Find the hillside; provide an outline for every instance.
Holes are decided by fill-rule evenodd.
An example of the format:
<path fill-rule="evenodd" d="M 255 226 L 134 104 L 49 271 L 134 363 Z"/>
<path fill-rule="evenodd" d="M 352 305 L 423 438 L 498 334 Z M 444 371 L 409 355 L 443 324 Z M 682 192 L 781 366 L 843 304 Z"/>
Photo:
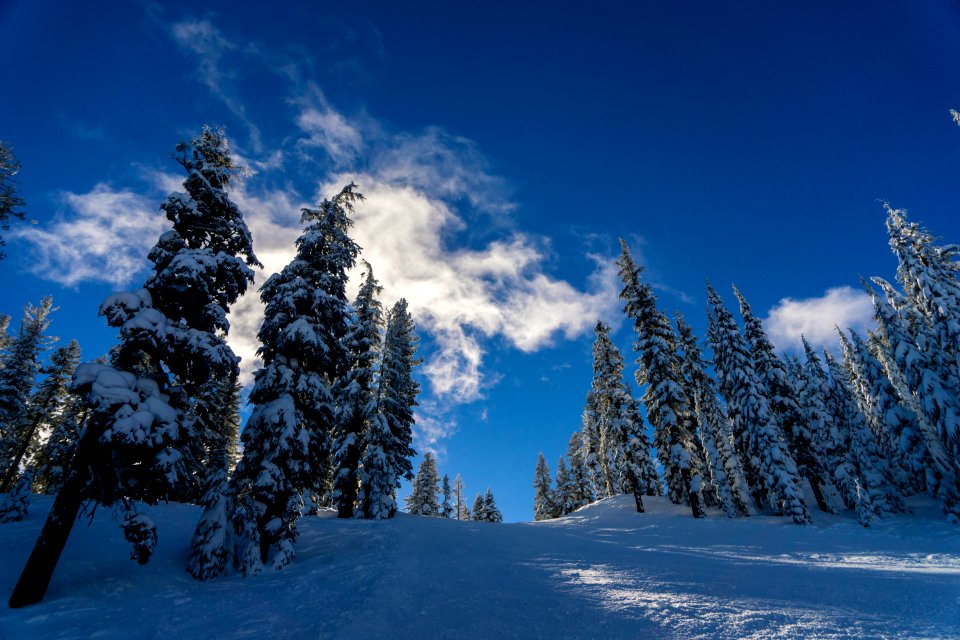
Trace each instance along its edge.
<path fill-rule="evenodd" d="M 960 530 L 943 522 L 931 501 L 913 501 L 914 515 L 887 520 L 866 531 L 848 516 L 814 515 L 814 525 L 802 527 L 771 516 L 729 521 L 715 514 L 700 522 L 664 499 L 649 499 L 648 514 L 632 513 L 632 499 L 625 496 L 600 502 L 553 522 L 511 524 L 467 523 L 403 515 L 391 521 L 341 521 L 329 516 L 302 519 L 297 560 L 283 571 L 245 580 L 235 576 L 198 584 L 183 571 L 197 508 L 172 504 L 152 509 L 161 537 L 155 557 L 145 568 L 131 562 L 119 529 L 104 510 L 89 525 L 78 522 L 44 603 L 20 610 L 0 609 L 0 638 L 24 638 L 548 638 L 879 637 L 960 637 Z M 37 497 L 26 520 L 0 526 L 0 593 L 7 598 L 49 507 L 49 498 Z"/>

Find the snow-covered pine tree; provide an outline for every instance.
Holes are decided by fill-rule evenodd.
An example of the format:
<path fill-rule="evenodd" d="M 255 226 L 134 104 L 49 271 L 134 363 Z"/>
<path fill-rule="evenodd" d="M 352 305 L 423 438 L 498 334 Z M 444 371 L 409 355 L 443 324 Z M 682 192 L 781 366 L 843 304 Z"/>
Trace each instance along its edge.
<path fill-rule="evenodd" d="M 483 504 L 484 520 L 488 522 L 499 523 L 503 520 L 501 512 L 496 506 L 493 494 L 490 488 L 488 488 L 485 493 L 483 499 Z"/>
<path fill-rule="evenodd" d="M 453 492 L 455 516 L 456 520 L 470 520 L 470 510 L 466 503 L 463 493 L 464 489 L 464 484 L 461 476 L 458 472 L 453 483 Z"/>
<path fill-rule="evenodd" d="M 255 374 L 255 383 L 249 399 L 254 408 L 242 434 L 243 455 L 231 479 L 231 490 L 237 499 L 232 521 L 238 538 L 237 553 L 243 575 L 257 575 L 275 548 L 272 566 L 278 570 L 293 560 L 297 527 L 304 498 L 319 492 L 329 466 L 331 433 L 336 423 L 334 384 L 349 369 L 349 356 L 343 344 L 349 324 L 349 304 L 346 297 L 347 272 L 353 267 L 360 249 L 349 236 L 351 208 L 362 197 L 351 182 L 331 199 L 326 199 L 315 209 L 302 209 L 301 223 L 307 225 L 296 243 L 297 255 L 282 271 L 270 277 L 259 290 L 266 310 L 258 335 L 262 345 L 258 352 L 264 364 Z"/>
<path fill-rule="evenodd" d="M 79 443 L 89 411 L 78 394 L 71 389 L 67 389 L 67 396 L 63 410 L 53 422 L 50 435 L 38 453 L 32 464 L 35 470 L 34 479 L 34 492 L 56 496 L 63 484 Z"/>
<path fill-rule="evenodd" d="M 603 468 L 601 461 L 602 457 L 599 432 L 592 407 L 594 403 L 591 390 L 587 394 L 585 407 L 581 415 L 581 428 L 579 432 L 579 444 L 580 450 L 578 456 L 581 461 L 584 476 L 590 487 L 590 493 L 598 499 L 607 496 Z"/>
<path fill-rule="evenodd" d="M 811 442 L 812 436 L 805 422 L 785 365 L 776 353 L 773 345 L 768 338 L 760 320 L 753 313 L 749 303 L 734 285 L 733 290 L 739 302 L 744 324 L 744 337 L 749 346 L 756 374 L 768 401 L 772 416 L 778 428 L 786 437 L 790 452 L 796 462 L 797 470 L 811 488 L 819 509 L 829 513 L 833 511 L 824 495 L 830 493 L 829 476 L 823 461 L 819 459 Z"/>
<path fill-rule="evenodd" d="M 597 458 L 600 474 L 597 490 L 602 497 L 609 497 L 622 493 L 619 468 L 623 457 L 626 435 L 624 422 L 626 397 L 623 391 L 623 358 L 609 338 L 610 327 L 599 321 L 595 327 L 595 340 L 593 348 L 593 377 L 590 391 L 587 397 L 587 411 L 590 417 L 591 439 L 595 430 L 597 441 Z"/>
<path fill-rule="evenodd" d="M 12 339 L 8 331 L 11 318 L 8 314 L 0 314 L 0 369 L 4 368 L 3 362 L 5 358 L 4 353 L 11 342 Z"/>
<path fill-rule="evenodd" d="M 370 420 L 364 443 L 362 462 L 359 470 L 360 488 L 358 498 L 358 508 L 355 515 L 367 519 L 391 519 L 397 511 L 396 496 L 397 478 L 388 453 L 393 448 L 395 441 L 383 417 L 375 414 Z"/>
<path fill-rule="evenodd" d="M 431 516 L 435 517 L 440 515 L 440 507 L 438 503 L 438 495 L 440 491 L 440 478 L 433 453 L 426 451 L 413 481 L 412 493 L 405 498 L 405 505 L 409 513 L 416 515 Z"/>
<path fill-rule="evenodd" d="M 744 465 L 745 476 L 758 507 L 768 507 L 791 518 L 796 524 L 805 524 L 810 520 L 804 500 L 795 463 L 788 451 L 785 440 L 771 415 L 768 403 L 756 374 L 747 345 L 735 321 L 713 288 L 708 283 L 707 291 L 710 308 L 709 342 L 714 355 L 714 362 L 720 390 L 726 399 L 728 411 L 733 425 L 734 442 Z"/>
<path fill-rule="evenodd" d="M 960 279 L 960 265 L 957 261 L 960 251 L 956 245 L 937 246 L 933 235 L 918 224 L 906 221 L 906 211 L 886 205 L 887 217 L 886 224 L 889 236 L 889 244 L 898 261 L 897 278 L 903 286 L 906 297 L 912 307 L 917 310 L 929 325 L 933 340 L 946 368 L 942 377 L 960 379 Z"/>
<path fill-rule="evenodd" d="M 28 470 L 21 475 L 18 481 L 14 486 L 12 491 L 0 496 L 0 523 L 19 521 L 28 513 L 32 493 L 30 489 L 33 479 L 32 472 Z"/>
<path fill-rule="evenodd" d="M 441 491 L 440 516 L 449 519 L 454 517 L 454 510 L 452 502 L 451 487 L 449 478 L 447 474 L 444 474 L 441 484 Z"/>
<path fill-rule="evenodd" d="M 683 357 L 681 371 L 690 390 L 689 395 L 693 398 L 694 408 L 697 413 L 701 436 L 721 508 L 727 517 L 746 516 L 751 515 L 749 504 L 749 490 L 740 461 L 734 448 L 729 417 L 717 399 L 713 381 L 706 372 L 706 365 L 702 358 L 702 353 L 692 328 L 678 312 L 675 319 Z"/>
<path fill-rule="evenodd" d="M 656 307 L 656 299 L 650 286 L 640 281 L 640 268 L 634 263 L 625 242 L 621 240 L 622 253 L 618 263 L 620 270 L 619 274 L 624 286 L 620 294 L 627 316 L 633 320 L 637 338 L 634 349 L 638 354 L 636 378 L 639 385 L 647 387 L 643 399 L 648 419 L 654 427 L 654 446 L 663 467 L 669 496 L 674 503 L 686 502 L 691 508 L 694 517 L 705 517 L 701 494 L 703 479 L 703 463 L 692 430 L 693 410 L 692 403 L 683 391 L 676 348 L 676 337 L 668 320 Z"/>
<path fill-rule="evenodd" d="M 576 509 L 575 505 L 575 489 L 570 472 L 568 470 L 566 462 L 564 458 L 560 457 L 557 464 L 556 483 L 556 487 L 553 493 L 553 503 L 555 508 L 554 517 L 559 517 L 571 513 Z"/>
<path fill-rule="evenodd" d="M 0 492 L 10 491 L 19 472 L 19 464 L 33 437 L 33 431 L 28 413 L 28 404 L 36 376 L 40 368 L 38 356 L 48 346 L 49 340 L 43 335 L 49 325 L 49 315 L 53 310 L 52 298 L 48 296 L 43 299 L 40 306 L 26 305 L 18 334 L 4 358 L 4 365 L 0 372 Z"/>
<path fill-rule="evenodd" d="M 567 456 L 572 487 L 572 512 L 593 502 L 595 498 L 592 487 L 592 483 L 583 457 L 584 451 L 584 432 L 577 430 L 571 436 L 568 443 Z"/>
<path fill-rule="evenodd" d="M 651 443 L 646 431 L 639 404 L 633 397 L 625 383 L 626 402 L 624 406 L 625 416 L 624 420 L 626 436 L 621 473 L 621 482 L 625 492 L 632 492 L 636 487 L 643 496 L 662 496 L 664 491 L 651 451 Z"/>
<path fill-rule="evenodd" d="M 377 413 L 383 418 L 392 438 L 390 449 L 386 451 L 397 488 L 401 478 L 413 479 L 411 458 L 417 454 L 412 447 L 412 428 L 415 422 L 413 409 L 417 404 L 417 397 L 420 391 L 419 383 L 413 378 L 413 368 L 423 362 L 415 356 L 419 340 L 406 300 L 401 298 L 387 313 L 387 317 L 377 394 Z"/>
<path fill-rule="evenodd" d="M 337 424 L 333 440 L 333 457 L 334 475 L 333 498 L 340 518 L 353 518 L 359 483 L 358 471 L 364 444 L 363 440 L 376 416 L 377 403 L 375 381 L 377 363 L 379 359 L 383 321 L 382 305 L 377 297 L 382 289 L 374 277 L 370 264 L 363 261 L 364 271 L 363 281 L 353 307 L 353 321 L 344 340 L 344 346 L 349 355 L 350 366 L 345 376 L 338 380 L 335 394 L 338 400 Z"/>
<path fill-rule="evenodd" d="M 9 144 L 0 140 L 0 229 L 8 230 L 11 219 L 15 218 L 21 220 L 25 220 L 25 212 L 19 209 L 26 205 L 24 200 L 19 194 L 19 186 L 13 177 L 20 171 L 20 164 L 14 155 Z M 2 249 L 6 242 L 0 235 L 0 259 L 6 257 Z"/>
<path fill-rule="evenodd" d="M 56 349 L 51 355 L 49 365 L 41 368 L 41 373 L 45 375 L 29 401 L 19 429 L 21 435 L 20 442 L 0 487 L 0 493 L 12 486 L 20 465 L 31 459 L 29 466 L 34 470 L 34 476 L 45 461 L 44 444 L 63 417 L 64 410 L 73 398 L 69 391 L 69 385 L 80 358 L 80 348 L 77 340 L 72 340 L 67 346 Z"/>
<path fill-rule="evenodd" d="M 535 470 L 535 478 L 532 486 L 535 490 L 534 499 L 534 516 L 536 521 L 545 520 L 555 517 L 555 513 L 556 509 L 553 498 L 553 492 L 551 488 L 552 481 L 546 460 L 542 452 L 539 452 L 538 459 Z"/>
<path fill-rule="evenodd" d="M 835 432 L 838 436 L 839 451 L 836 457 L 838 467 L 849 469 L 848 476 L 853 479 L 852 486 L 846 487 L 841 483 L 841 490 L 856 509 L 861 526 L 869 526 L 874 517 L 880 517 L 903 512 L 905 508 L 901 495 L 890 480 L 890 470 L 880 454 L 879 448 L 856 401 L 846 372 L 829 351 L 824 350 L 824 356 L 830 376 L 828 391 L 828 406 L 834 416 Z"/>
<path fill-rule="evenodd" d="M 867 293 L 872 297 L 882 338 L 888 358 L 885 364 L 891 381 L 902 388 L 901 400 L 914 411 L 927 454 L 926 458 L 927 468 L 926 478 L 928 493 L 940 499 L 944 515 L 952 522 L 960 521 L 960 469 L 948 446 L 955 417 L 950 414 L 958 399 L 949 395 L 940 374 L 920 348 L 908 328 L 910 323 L 904 319 L 889 298 L 903 302 L 890 284 L 876 277 L 875 282 L 883 288 L 886 295 L 881 295 L 864 282 Z M 922 325 L 918 322 L 916 328 L 922 332 Z M 905 303 L 901 308 L 910 313 Z"/>
<path fill-rule="evenodd" d="M 485 503 L 482 494 L 478 492 L 475 498 L 472 509 L 472 519 L 475 521 L 485 521 Z"/>

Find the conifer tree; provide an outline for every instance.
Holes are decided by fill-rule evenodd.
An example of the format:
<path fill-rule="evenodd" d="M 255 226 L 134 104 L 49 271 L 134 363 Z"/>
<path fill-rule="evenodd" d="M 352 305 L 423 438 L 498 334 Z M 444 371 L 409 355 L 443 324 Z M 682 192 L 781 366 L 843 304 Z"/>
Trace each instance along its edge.
<path fill-rule="evenodd" d="M 646 431 L 639 405 L 630 392 L 628 387 L 623 386 L 626 394 L 625 413 L 625 423 L 626 441 L 624 447 L 623 462 L 621 468 L 621 483 L 624 487 L 625 492 L 631 492 L 636 488 L 642 495 L 651 496 L 663 496 L 663 486 L 651 453 L 651 443 Z"/>
<path fill-rule="evenodd" d="M 415 356 L 419 340 L 406 300 L 401 299 L 388 311 L 377 395 L 377 413 L 383 418 L 391 436 L 391 448 L 385 452 L 398 488 L 401 478 L 413 479 L 411 458 L 417 454 L 412 447 L 412 428 L 415 422 L 413 409 L 417 404 L 417 397 L 420 391 L 419 383 L 413 378 L 413 368 L 423 362 Z"/>
<path fill-rule="evenodd" d="M 748 348 L 733 318 L 709 283 L 706 290 L 711 308 L 709 338 L 721 393 L 725 396 L 733 428 L 734 441 L 745 468 L 746 478 L 757 505 L 789 516 L 797 524 L 807 523 L 810 519 L 803 498 L 795 463 L 788 451 L 783 437 L 771 415 L 768 403 L 756 374 Z"/>
<path fill-rule="evenodd" d="M 470 510 L 466 503 L 463 493 L 464 489 L 464 484 L 459 472 L 453 481 L 453 492 L 455 516 L 457 520 L 470 520 Z"/>
<path fill-rule="evenodd" d="M 749 346 L 754 368 L 768 401 L 771 414 L 778 428 L 786 437 L 790 452 L 796 463 L 798 473 L 808 481 L 820 511 L 833 512 L 823 493 L 830 492 L 828 473 L 823 461 L 818 458 L 811 442 L 812 436 L 805 422 L 785 365 L 777 355 L 763 328 L 761 321 L 754 315 L 750 306 L 739 290 L 734 285 L 733 290 L 739 302 L 744 324 L 744 337 Z"/>
<path fill-rule="evenodd" d="M 21 165 L 13 154 L 9 144 L 0 140 L 0 229 L 8 231 L 11 219 L 25 220 L 25 214 L 20 208 L 25 206 L 25 201 L 19 194 L 19 186 L 13 178 L 20 171 Z M 6 257 L 2 249 L 6 242 L 0 235 L 0 259 Z"/>
<path fill-rule="evenodd" d="M 556 508 L 553 499 L 553 492 L 551 488 L 551 481 L 549 469 L 545 458 L 541 452 L 538 457 L 533 485 L 532 485 L 535 490 L 534 499 L 534 516 L 536 521 L 545 520 L 555 517 Z"/>
<path fill-rule="evenodd" d="M 11 337 L 8 332 L 9 324 L 11 319 L 9 315 L 4 314 L 0 314 L 0 369 L 3 368 L 4 353 L 11 342 Z"/>
<path fill-rule="evenodd" d="M 560 457 L 557 464 L 556 483 L 556 487 L 553 493 L 553 503 L 555 507 L 555 517 L 563 516 L 571 513 L 576 510 L 575 503 L 575 487 L 570 472 L 569 472 L 564 458 Z"/>
<path fill-rule="evenodd" d="M 0 496 L 0 523 L 3 523 L 22 520 L 28 511 L 31 498 L 31 493 L 30 489 L 33 479 L 32 472 L 28 469 L 20 478 L 10 493 Z"/>
<path fill-rule="evenodd" d="M 452 497 L 451 492 L 451 487 L 448 475 L 444 474 L 441 485 L 441 495 L 442 499 L 440 505 L 440 515 L 444 518 L 452 518 L 454 514 L 454 509 L 451 501 Z"/>
<path fill-rule="evenodd" d="M 592 488 L 592 483 L 583 457 L 584 451 L 583 443 L 584 439 L 582 431 L 575 431 L 571 436 L 568 443 L 567 457 L 570 462 L 570 474 L 572 489 L 572 512 L 593 502 L 595 498 Z"/>
<path fill-rule="evenodd" d="M 367 519 L 386 519 L 394 517 L 397 509 L 396 498 L 397 477 L 388 452 L 392 451 L 395 441 L 382 416 L 375 414 L 370 421 L 364 444 L 362 463 L 359 470 L 360 488 L 358 499 L 359 509 L 355 515 Z"/>
<path fill-rule="evenodd" d="M 65 407 L 72 400 L 68 390 L 70 381 L 79 362 L 80 354 L 79 342 L 72 340 L 68 346 L 56 349 L 51 356 L 49 366 L 41 368 L 41 372 L 46 376 L 31 397 L 18 429 L 20 433 L 19 442 L 12 461 L 0 486 L 0 492 L 4 492 L 13 486 L 20 465 L 29 457 L 37 457 L 40 453 L 42 435 L 46 435 L 47 439 L 62 417 Z M 36 470 L 42 461 L 37 459 L 31 466 Z"/>
<path fill-rule="evenodd" d="M 424 455 L 413 482 L 412 493 L 405 498 L 405 505 L 409 513 L 416 515 L 431 516 L 435 517 L 441 515 L 438 497 L 440 490 L 440 479 L 435 459 L 432 453 L 428 451 Z"/>
<path fill-rule="evenodd" d="M 34 471 L 34 491 L 54 496 L 58 493 L 64 482 L 83 432 L 85 421 L 89 412 L 79 395 L 71 389 L 67 389 L 67 394 L 62 412 L 53 420 L 50 435 L 38 452 L 32 464 Z"/>
<path fill-rule="evenodd" d="M 52 298 L 48 296 L 42 300 L 40 306 L 26 305 L 18 334 L 4 358 L 4 366 L 0 371 L 0 492 L 8 492 L 19 472 L 19 465 L 33 437 L 35 428 L 28 415 L 28 403 L 35 378 L 40 368 L 38 360 L 39 353 L 46 348 L 48 341 L 43 335 L 50 323 L 48 317 L 53 309 Z"/>
<path fill-rule="evenodd" d="M 334 486 L 333 497 L 340 518 L 353 517 L 359 481 L 358 472 L 364 437 L 376 416 L 377 403 L 375 383 L 376 368 L 381 344 L 380 335 L 383 322 L 382 307 L 378 299 L 381 288 L 374 277 L 369 263 L 364 262 L 364 279 L 353 307 L 354 315 L 353 322 L 344 340 L 344 346 L 349 355 L 350 365 L 346 375 L 338 381 L 336 394 L 339 406 L 333 445 L 334 457 Z"/>
<path fill-rule="evenodd" d="M 485 493 L 483 499 L 483 504 L 484 520 L 488 522 L 499 523 L 503 520 L 502 515 L 495 503 L 494 497 L 490 488 L 488 488 Z"/>
<path fill-rule="evenodd" d="M 701 499 L 703 464 L 692 431 L 693 408 L 681 385 L 679 364 L 676 352 L 676 337 L 668 320 L 656 307 L 656 300 L 650 286 L 639 281 L 640 270 L 634 262 L 625 243 L 621 239 L 622 253 L 618 263 L 624 287 L 620 295 L 625 304 L 625 312 L 633 320 L 637 338 L 634 348 L 639 354 L 636 376 L 638 384 L 647 387 L 643 398 L 648 418 L 654 428 L 654 447 L 663 466 L 669 497 L 675 503 L 688 502 L 695 517 L 704 517 L 705 513 Z"/>
<path fill-rule="evenodd" d="M 472 509 L 472 519 L 475 521 L 486 521 L 486 511 L 484 499 L 481 493 L 477 492 Z"/>
<path fill-rule="evenodd" d="M 307 225 L 296 243 L 297 255 L 281 272 L 270 277 L 261 288 L 261 298 L 266 306 L 264 320 L 258 334 L 262 345 L 258 352 L 264 364 L 255 374 L 255 383 L 249 399 L 254 408 L 243 432 L 243 455 L 231 479 L 231 492 L 237 497 L 233 516 L 241 573 L 256 576 L 275 548 L 271 565 L 278 570 L 293 560 L 296 525 L 305 498 L 320 492 L 329 467 L 331 434 L 336 422 L 334 385 L 349 369 L 349 357 L 343 342 L 348 330 L 349 306 L 346 296 L 347 272 L 353 267 L 360 249 L 349 236 L 351 208 L 362 196 L 351 182 L 333 198 L 324 200 L 316 209 L 302 209 L 301 223 Z"/>
<path fill-rule="evenodd" d="M 707 375 L 700 348 L 691 327 L 679 312 L 676 317 L 677 330 L 683 355 L 682 374 L 688 385 L 700 426 L 701 436 L 721 508 L 727 517 L 750 516 L 749 491 L 739 459 L 734 448 L 729 418 L 716 397 L 713 380 Z"/>
<path fill-rule="evenodd" d="M 598 494 L 606 498 L 622 493 L 619 469 L 623 458 L 626 432 L 625 425 L 626 398 L 623 392 L 623 358 L 609 338 L 610 327 L 599 321 L 595 328 L 595 340 L 593 350 L 593 378 L 590 392 L 587 397 L 587 409 L 590 419 L 591 438 L 596 437 L 596 452 L 599 475 Z"/>

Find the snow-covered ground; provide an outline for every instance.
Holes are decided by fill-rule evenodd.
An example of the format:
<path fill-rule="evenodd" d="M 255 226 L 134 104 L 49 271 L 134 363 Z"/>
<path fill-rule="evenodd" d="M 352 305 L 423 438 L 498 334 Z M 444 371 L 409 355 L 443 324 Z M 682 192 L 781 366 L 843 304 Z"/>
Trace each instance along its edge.
<path fill-rule="evenodd" d="M 796 638 L 960 637 L 960 528 L 944 523 L 932 502 L 913 501 L 914 515 L 885 520 L 865 531 L 851 517 L 814 513 L 814 525 L 801 527 L 774 517 L 727 520 L 714 513 L 706 520 L 693 520 L 686 509 L 648 497 L 648 514 L 635 514 L 630 497 L 608 499 L 554 522 L 512 524 L 464 523 L 402 514 L 390 522 L 344 521 L 328 516 L 302 519 L 297 560 L 282 571 L 245 580 L 235 575 L 205 583 L 195 582 L 184 570 L 197 509 L 182 505 L 161 505 L 150 511 L 159 526 L 159 548 L 145 568 L 128 559 L 128 548 L 109 513 L 99 512 L 91 526 L 78 522 L 44 602 L 21 610 L 0 609 L 0 639 L 83 638 L 411 638 L 549 638 Z M 49 508 L 49 498 L 37 497 L 26 520 L 0 526 L 0 593 L 6 600 Z"/>

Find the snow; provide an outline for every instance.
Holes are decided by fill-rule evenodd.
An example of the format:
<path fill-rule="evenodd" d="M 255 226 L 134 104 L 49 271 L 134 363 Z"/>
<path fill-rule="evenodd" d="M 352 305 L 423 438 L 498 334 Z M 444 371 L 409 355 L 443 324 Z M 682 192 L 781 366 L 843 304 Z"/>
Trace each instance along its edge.
<path fill-rule="evenodd" d="M 832 515 L 815 512 L 810 526 L 795 526 L 788 518 L 760 517 L 725 519 L 712 509 L 707 519 L 691 519 L 688 508 L 671 504 L 664 498 L 644 497 L 647 513 L 636 514 L 631 496 L 620 496 L 591 505 L 561 519 L 507 525 L 402 515 L 389 521 L 337 520 L 330 512 L 300 519 L 296 560 L 282 570 L 244 579 L 235 574 L 207 582 L 195 582 L 185 571 L 191 536 L 200 511 L 197 507 L 172 504 L 143 509 L 157 525 L 159 542 L 151 562 L 144 568 L 129 560 L 129 547 L 107 509 L 99 509 L 91 526 L 79 520 L 43 603 L 18 610 L 0 609 L 0 636 L 7 638 L 257 638 L 505 638 L 794 638 L 959 637 L 960 629 L 960 530 L 944 522 L 933 499 L 911 499 L 914 514 L 877 520 L 869 530 L 858 526 L 854 514 Z M 25 521 L 0 525 L 0 594 L 9 594 L 50 505 L 50 497 L 37 496 Z"/>

